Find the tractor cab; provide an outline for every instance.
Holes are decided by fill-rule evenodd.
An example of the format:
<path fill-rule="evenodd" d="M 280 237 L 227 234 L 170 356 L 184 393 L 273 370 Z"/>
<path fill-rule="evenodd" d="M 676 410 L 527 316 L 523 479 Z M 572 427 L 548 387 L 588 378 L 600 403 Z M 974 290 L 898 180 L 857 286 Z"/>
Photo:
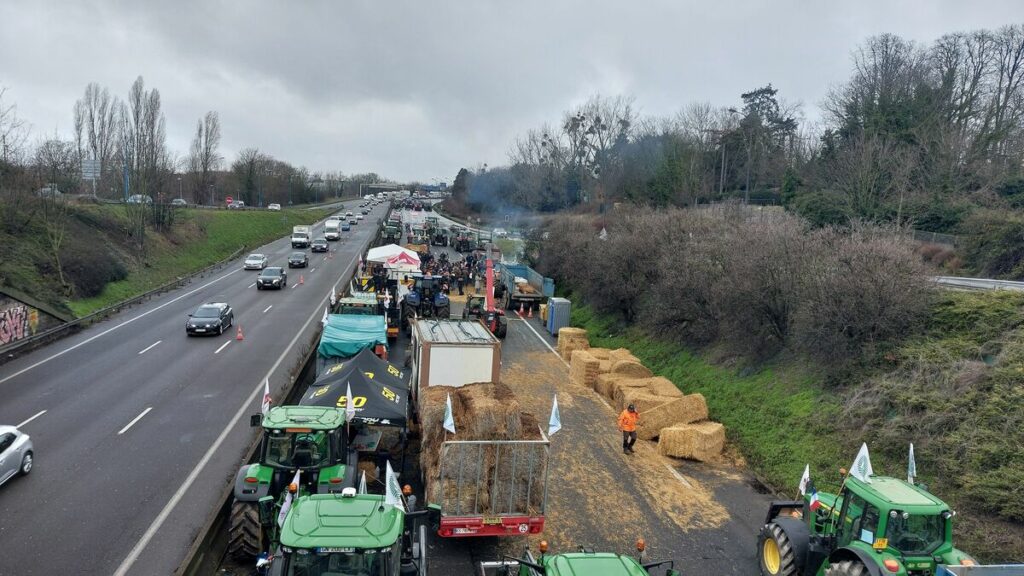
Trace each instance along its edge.
<path fill-rule="evenodd" d="M 380 313 L 378 299 L 376 293 L 366 292 L 355 292 L 351 296 L 339 299 L 336 314 L 363 315 L 376 315 Z"/>
<path fill-rule="evenodd" d="M 495 306 L 493 310 L 488 311 L 486 305 L 486 300 L 485 296 L 469 296 L 462 314 L 463 319 L 472 319 L 481 320 L 496 337 L 500 338 L 504 338 L 507 333 L 507 319 L 503 310 Z"/>
<path fill-rule="evenodd" d="M 338 575 L 379 576 L 426 576 L 426 529 L 421 525 L 417 531 L 413 514 L 408 515 L 396 506 L 384 503 L 383 495 L 357 494 L 353 488 L 340 495 L 314 495 L 297 498 L 288 511 L 280 531 L 279 545 L 270 558 L 268 575 L 273 576 Z"/>
<path fill-rule="evenodd" d="M 481 562 L 479 571 L 486 576 L 571 576 L 592 574 L 606 576 L 649 576 L 654 568 L 659 569 L 656 573 L 668 576 L 681 576 L 674 568 L 674 560 L 644 563 L 644 547 L 643 540 L 637 540 L 638 554 L 634 557 L 629 555 L 606 552 L 598 552 L 582 547 L 576 552 L 553 554 L 547 554 L 547 541 L 541 541 L 540 546 L 541 555 L 538 559 L 527 548 L 522 558 L 506 557 L 499 561 Z"/>
<path fill-rule="evenodd" d="M 410 291 L 405 297 L 403 303 L 403 321 L 407 326 L 411 326 L 410 320 L 415 317 L 428 318 L 448 318 L 450 314 L 450 302 L 448 297 L 442 289 L 443 278 L 427 275 L 418 274 L 412 277 L 413 281 Z"/>
<path fill-rule="evenodd" d="M 808 575 L 842 576 L 881 573 L 902 576 L 935 576 L 939 565 L 974 564 L 973 558 L 953 546 L 952 520 L 955 515 L 944 502 L 921 487 L 898 479 L 872 475 L 869 483 L 848 475 L 839 494 L 809 494 L 801 501 L 772 503 L 759 539 L 758 553 L 762 574 L 770 576 Z"/>

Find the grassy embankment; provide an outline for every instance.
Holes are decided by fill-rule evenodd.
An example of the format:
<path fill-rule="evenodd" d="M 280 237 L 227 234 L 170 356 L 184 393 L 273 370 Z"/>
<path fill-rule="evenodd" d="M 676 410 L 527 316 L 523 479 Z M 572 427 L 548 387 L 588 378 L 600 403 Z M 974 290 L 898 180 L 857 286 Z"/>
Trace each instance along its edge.
<path fill-rule="evenodd" d="M 1024 295 L 1008 293 L 945 293 L 939 294 L 925 332 L 904 342 L 885 364 L 863 372 L 841 386 L 825 384 L 824 371 L 798 359 L 782 357 L 756 369 L 718 365 L 676 343 L 616 324 L 575 303 L 572 324 L 588 329 L 592 346 L 629 348 L 657 374 L 669 378 L 687 393 L 700 392 L 706 397 L 712 418 L 725 424 L 730 439 L 759 478 L 782 495 L 793 496 L 804 465 L 808 463 L 820 490 L 835 490 L 840 482 L 838 467 L 849 467 L 861 441 L 869 444 L 876 473 L 905 478 L 907 443 L 914 442 L 920 481 L 959 511 L 955 536 L 958 546 L 986 561 L 1024 561 L 1024 506 L 1015 489 L 1024 479 L 1024 454 L 1020 448 L 1024 437 L 1024 343 Z"/>

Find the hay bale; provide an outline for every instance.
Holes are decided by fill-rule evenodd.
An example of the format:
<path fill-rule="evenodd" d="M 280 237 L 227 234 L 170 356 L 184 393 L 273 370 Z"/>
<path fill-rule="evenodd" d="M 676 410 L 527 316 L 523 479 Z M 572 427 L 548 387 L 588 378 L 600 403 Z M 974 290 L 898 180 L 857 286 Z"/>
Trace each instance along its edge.
<path fill-rule="evenodd" d="M 606 373 L 611 372 L 611 369 L 613 361 L 611 360 L 599 360 L 599 373 Z"/>
<path fill-rule="evenodd" d="M 614 361 L 630 361 L 638 363 L 641 363 L 639 359 L 632 354 L 627 348 L 620 348 L 609 351 L 609 358 Z"/>
<path fill-rule="evenodd" d="M 557 345 L 557 351 L 562 358 L 566 360 L 571 360 L 572 351 L 582 349 L 589 349 L 589 342 L 586 330 L 578 328 L 568 327 L 564 327 L 559 330 Z"/>
<path fill-rule="evenodd" d="M 670 397 L 682 397 L 683 393 L 679 389 L 673 382 L 663 377 L 654 377 L 648 380 L 648 388 L 651 393 L 657 394 Z"/>
<path fill-rule="evenodd" d="M 618 379 L 613 381 L 611 387 L 608 397 L 614 407 L 620 409 L 624 408 L 623 399 L 625 392 L 631 390 L 647 390 L 647 379 L 638 379 L 626 377 L 618 377 Z"/>
<path fill-rule="evenodd" d="M 588 350 L 575 350 L 572 354 L 572 360 L 570 364 L 570 380 L 575 384 L 593 389 L 595 385 L 597 376 L 599 375 L 599 361 L 589 354 Z"/>
<path fill-rule="evenodd" d="M 671 398 L 649 393 L 645 388 L 623 388 L 622 402 L 618 409 L 625 409 L 629 404 L 633 404 L 637 412 L 642 413 L 657 407 L 670 401 Z"/>
<path fill-rule="evenodd" d="M 600 360 L 606 360 L 610 359 L 610 350 L 603 348 L 591 348 L 590 353 L 596 358 Z"/>
<path fill-rule="evenodd" d="M 620 380 L 613 387 L 611 398 L 614 405 L 621 409 L 629 403 L 625 398 L 627 391 L 642 390 L 649 394 L 666 398 L 666 400 L 673 398 L 678 398 L 683 396 L 682 392 L 670 381 L 661 377 L 653 377 L 651 378 L 628 378 Z"/>
<path fill-rule="evenodd" d="M 663 455 L 700 461 L 707 461 L 720 455 L 724 447 L 725 437 L 725 428 L 719 423 L 706 421 L 693 424 L 680 424 L 662 429 L 659 434 L 658 451 Z"/>
<path fill-rule="evenodd" d="M 612 364 L 610 372 L 636 378 L 648 378 L 654 376 L 651 371 L 640 363 L 627 360 L 616 361 Z"/>
<path fill-rule="evenodd" d="M 640 413 L 637 429 L 638 437 L 645 440 L 652 440 L 657 437 L 662 429 L 681 424 L 688 424 L 708 419 L 708 410 L 704 397 L 699 393 L 672 399 L 665 403 Z"/>
<path fill-rule="evenodd" d="M 368 484 L 375 481 L 377 478 L 377 467 L 376 462 L 360 460 L 357 465 L 358 471 L 366 473 L 366 479 Z M 356 482 L 358 485 L 359 479 L 357 474 Z"/>

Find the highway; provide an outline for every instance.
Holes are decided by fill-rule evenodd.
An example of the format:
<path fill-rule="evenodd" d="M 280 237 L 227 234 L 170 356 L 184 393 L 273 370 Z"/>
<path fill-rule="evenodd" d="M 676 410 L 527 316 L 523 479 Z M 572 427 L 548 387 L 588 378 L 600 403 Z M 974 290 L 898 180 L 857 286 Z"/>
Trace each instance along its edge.
<path fill-rule="evenodd" d="M 265 378 L 269 378 L 273 397 L 279 398 L 321 318 L 330 289 L 353 270 L 357 256 L 370 243 L 387 208 L 381 204 L 339 242 L 332 242 L 333 258 L 311 253 L 309 268 L 288 270 L 288 287 L 280 291 L 257 291 L 254 285 L 257 272 L 242 270 L 241 259 L 208 277 L 154 299 L 71 336 L 0 366 L 0 423 L 18 425 L 34 439 L 37 464 L 29 476 L 10 481 L 0 489 L 0 575 L 65 574 L 173 574 L 201 528 L 215 510 L 254 436 L 247 417 L 258 412 Z M 203 302 L 225 301 L 235 309 L 235 326 L 243 330 L 243 340 L 236 340 L 235 328 L 220 336 L 188 338 L 183 328 L 188 314 Z M 291 246 L 285 237 L 253 251 L 267 253 L 271 265 L 285 266 Z M 345 208 L 357 210 L 358 201 L 349 201 Z"/>

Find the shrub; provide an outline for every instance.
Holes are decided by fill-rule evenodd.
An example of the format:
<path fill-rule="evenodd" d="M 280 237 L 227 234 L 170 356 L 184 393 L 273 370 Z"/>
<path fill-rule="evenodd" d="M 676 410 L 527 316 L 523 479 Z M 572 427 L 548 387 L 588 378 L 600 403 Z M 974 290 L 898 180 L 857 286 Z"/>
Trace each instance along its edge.
<path fill-rule="evenodd" d="M 852 213 L 844 196 L 833 192 L 823 191 L 798 194 L 791 204 L 796 213 L 805 218 L 814 226 L 845 225 L 850 219 Z"/>
<path fill-rule="evenodd" d="M 62 260 L 64 273 L 67 280 L 74 288 L 76 297 L 85 298 L 99 295 L 108 283 L 121 280 L 127 277 L 127 271 L 123 263 L 101 247 L 93 244 L 81 243 L 70 243 L 62 251 Z"/>
<path fill-rule="evenodd" d="M 1024 220 L 1018 215 L 1009 213 L 992 211 L 977 211 L 967 218 L 960 227 L 964 243 L 962 251 L 969 267 L 977 274 L 985 277 L 1017 279 L 1024 278 Z"/>

